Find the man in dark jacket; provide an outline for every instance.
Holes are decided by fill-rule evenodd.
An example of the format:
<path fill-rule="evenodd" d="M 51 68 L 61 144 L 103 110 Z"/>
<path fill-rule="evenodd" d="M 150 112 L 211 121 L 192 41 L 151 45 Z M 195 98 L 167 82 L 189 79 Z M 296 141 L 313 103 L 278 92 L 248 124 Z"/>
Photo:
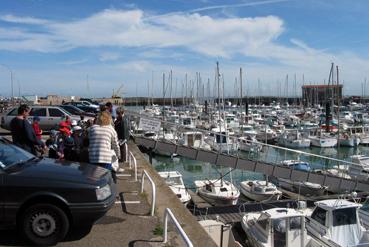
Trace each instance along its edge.
<path fill-rule="evenodd" d="M 44 148 L 45 144 L 40 140 L 36 136 L 36 135 L 32 126 L 27 119 L 29 115 L 29 107 L 23 103 L 18 109 L 18 115 L 10 121 L 10 126 L 12 135 L 13 143 L 23 149 L 37 156 L 36 147 Z"/>
<path fill-rule="evenodd" d="M 123 141 L 127 142 L 128 141 L 130 136 L 129 129 L 129 122 L 128 117 L 124 115 L 124 109 L 121 107 L 120 107 L 116 109 L 116 111 L 117 117 L 114 123 L 115 129 L 117 133 L 118 137 L 119 140 L 125 142 Z M 127 157 L 126 150 L 124 146 L 122 146 L 120 147 L 121 153 L 121 158 L 123 162 L 127 161 Z"/>

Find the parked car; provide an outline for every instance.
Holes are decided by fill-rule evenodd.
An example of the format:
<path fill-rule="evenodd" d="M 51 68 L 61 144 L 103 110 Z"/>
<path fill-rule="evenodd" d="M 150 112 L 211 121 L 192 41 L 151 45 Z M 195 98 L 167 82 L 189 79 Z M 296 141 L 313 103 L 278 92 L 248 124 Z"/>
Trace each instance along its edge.
<path fill-rule="evenodd" d="M 76 120 L 76 121 L 80 120 L 80 116 L 72 115 L 68 112 L 61 108 L 56 106 L 29 106 L 30 108 L 29 120 L 32 122 L 34 116 L 38 116 L 40 119 L 39 125 L 42 130 L 49 130 L 53 129 L 58 125 L 62 118 L 67 115 L 70 116 L 71 120 Z M 17 115 L 18 111 L 18 107 L 15 107 L 8 111 L 5 115 L 1 116 L 1 127 L 5 129 L 10 130 L 10 123 L 13 118 Z"/>
<path fill-rule="evenodd" d="M 95 114 L 98 113 L 99 109 L 98 108 L 89 106 L 80 102 L 66 102 L 68 103 L 64 103 L 64 105 L 72 105 L 77 107 L 82 110 L 86 112 L 95 113 Z"/>
<path fill-rule="evenodd" d="M 90 102 L 90 103 L 98 106 L 100 103 L 89 98 L 80 98 L 80 101 L 86 101 Z"/>
<path fill-rule="evenodd" d="M 81 115 L 89 117 L 94 117 L 97 115 L 95 114 L 90 112 L 86 112 L 77 107 L 73 105 L 59 105 L 59 107 L 63 109 L 73 115 Z"/>
<path fill-rule="evenodd" d="M 116 194 L 116 188 L 109 171 L 103 168 L 85 163 L 67 163 L 47 158 L 39 158 L 14 145 L 5 139 L 0 137 L 0 186 L 1 194 L 0 201 L 2 208 L 0 215 L 0 223 L 3 227 L 17 227 L 28 241 L 36 245 L 53 245 L 64 239 L 66 235 L 77 229 L 90 229 L 95 222 L 106 214 L 106 212 L 114 205 Z"/>

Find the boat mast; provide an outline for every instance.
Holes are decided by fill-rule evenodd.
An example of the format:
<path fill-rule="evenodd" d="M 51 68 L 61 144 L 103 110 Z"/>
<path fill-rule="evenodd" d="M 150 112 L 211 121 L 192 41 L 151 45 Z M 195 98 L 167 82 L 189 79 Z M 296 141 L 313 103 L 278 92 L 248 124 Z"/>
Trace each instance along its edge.
<path fill-rule="evenodd" d="M 337 80 L 337 88 L 336 92 L 337 104 L 337 113 L 338 129 L 337 152 L 337 157 L 339 157 L 340 144 L 339 140 L 340 132 L 340 103 L 339 86 L 339 71 L 338 66 L 336 66 Z M 339 167 L 339 164 L 338 165 Z"/>
<path fill-rule="evenodd" d="M 241 136 L 243 136 L 243 119 L 244 121 L 242 114 L 242 97 L 243 99 L 242 90 L 243 90 L 242 85 L 242 69 L 240 66 L 240 79 L 239 77 L 240 85 L 240 106 L 241 112 L 240 110 L 241 118 Z M 245 113 L 246 115 L 246 112 Z"/>

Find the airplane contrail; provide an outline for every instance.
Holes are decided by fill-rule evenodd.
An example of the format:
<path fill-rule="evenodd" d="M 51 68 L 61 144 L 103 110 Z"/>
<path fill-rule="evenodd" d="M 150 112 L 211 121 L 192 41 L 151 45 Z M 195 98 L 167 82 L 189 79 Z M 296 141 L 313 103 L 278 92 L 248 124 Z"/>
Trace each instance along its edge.
<path fill-rule="evenodd" d="M 148 20 L 177 14 L 190 13 L 200 12 L 209 10 L 220 9 L 229 8 L 244 7 L 262 5 L 278 3 L 282 2 L 293 1 L 291 0 L 266 0 L 264 1 L 250 2 L 246 3 L 234 4 L 230 4 L 210 6 L 199 8 L 189 10 L 181 11 L 177 11 L 164 14 L 161 15 L 149 16 L 143 19 Z"/>
<path fill-rule="evenodd" d="M 221 5 L 211 6 L 200 8 L 195 9 L 187 11 L 185 12 L 191 12 L 189 13 L 195 12 L 199 12 L 209 10 L 218 9 L 229 8 L 242 7 L 253 6 L 269 4 L 284 2 L 291 1 L 289 0 L 267 0 L 263 1 L 254 2 L 235 4 Z"/>

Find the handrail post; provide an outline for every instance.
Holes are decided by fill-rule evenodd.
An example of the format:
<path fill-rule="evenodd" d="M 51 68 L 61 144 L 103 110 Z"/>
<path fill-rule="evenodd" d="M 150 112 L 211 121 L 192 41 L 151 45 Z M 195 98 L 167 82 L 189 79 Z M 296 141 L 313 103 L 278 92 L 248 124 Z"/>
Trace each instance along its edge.
<path fill-rule="evenodd" d="M 143 170 L 141 180 L 141 194 L 144 190 L 144 179 L 146 175 L 151 184 L 152 188 L 152 195 L 151 216 L 154 216 L 155 211 L 156 193 L 156 189 L 155 184 L 151 178 L 146 171 L 147 170 Z"/>
<path fill-rule="evenodd" d="M 134 177 L 136 182 L 137 180 L 137 161 L 135 157 L 131 151 L 129 152 L 130 168 L 132 168 L 131 164 L 133 160 L 134 168 Z"/>
<path fill-rule="evenodd" d="M 181 226 L 178 222 L 177 220 L 170 209 L 168 208 L 166 208 L 164 214 L 164 236 L 163 243 L 167 243 L 168 239 L 167 233 L 168 231 L 168 215 L 172 221 L 179 232 L 184 241 L 187 247 L 193 247 L 193 245 L 191 241 L 186 234 Z"/>
<path fill-rule="evenodd" d="M 132 158 L 130 154 L 128 157 L 129 165 L 130 170 L 132 167 Z"/>
<path fill-rule="evenodd" d="M 125 157 L 124 158 L 126 162 L 128 157 L 129 157 L 129 153 L 128 146 L 127 142 L 124 143 L 125 153 Z M 131 167 L 131 164 L 130 165 Z"/>

